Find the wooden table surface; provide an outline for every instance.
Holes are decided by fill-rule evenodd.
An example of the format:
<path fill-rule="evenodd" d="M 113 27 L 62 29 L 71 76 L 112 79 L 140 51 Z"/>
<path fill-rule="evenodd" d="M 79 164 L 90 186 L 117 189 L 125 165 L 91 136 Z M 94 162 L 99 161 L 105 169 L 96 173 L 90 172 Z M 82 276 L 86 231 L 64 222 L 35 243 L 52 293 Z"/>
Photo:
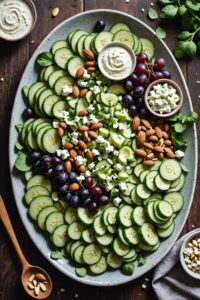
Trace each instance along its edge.
<path fill-rule="evenodd" d="M 126 12 L 140 19 L 155 29 L 159 21 L 152 22 L 147 18 L 146 14 L 152 2 L 156 8 L 156 0 L 131 0 L 127 3 L 123 0 L 53 0 L 34 0 L 38 14 L 38 20 L 34 31 L 26 38 L 18 42 L 11 43 L 1 40 L 0 45 L 0 87 L 0 136 L 1 140 L 0 153 L 0 191 L 4 199 L 19 241 L 24 253 L 29 261 L 33 264 L 40 265 L 49 271 L 52 277 L 54 287 L 53 292 L 50 298 L 51 300 L 78 299 L 83 300 L 87 299 L 105 300 L 109 299 L 138 300 L 154 300 L 156 297 L 149 282 L 147 289 L 142 289 L 142 284 L 145 277 L 150 278 L 150 283 L 153 271 L 139 279 L 122 286 L 109 288 L 102 288 L 85 286 L 74 281 L 64 276 L 50 265 L 43 257 L 32 242 L 25 230 L 18 214 L 13 196 L 10 179 L 8 161 L 8 139 L 9 125 L 12 107 L 17 87 L 23 71 L 35 49 L 46 35 L 61 22 L 69 17 L 85 10 L 90 10 L 98 8 L 108 8 Z M 0 223 L 0 300 L 22 300 L 31 299 L 24 292 L 20 283 L 20 277 L 21 267 L 18 262 L 17 258 L 5 231 Z M 200 89 L 196 81 L 200 81 L 200 58 L 196 57 L 191 61 L 184 61 L 178 62 L 181 68 L 187 82 L 193 103 L 194 110 L 200 113 L 199 97 Z M 200 173 L 199 171 L 194 201 L 188 219 L 184 227 L 182 234 L 192 229 L 200 226 L 199 212 L 198 210 L 200 203 L 198 196 L 200 192 Z M 174 44 L 178 26 L 172 23 L 168 23 L 163 27 L 167 29 L 166 43 L 172 49 Z M 59 7 L 60 11 L 56 18 L 51 18 L 51 9 L 55 7 Z"/>

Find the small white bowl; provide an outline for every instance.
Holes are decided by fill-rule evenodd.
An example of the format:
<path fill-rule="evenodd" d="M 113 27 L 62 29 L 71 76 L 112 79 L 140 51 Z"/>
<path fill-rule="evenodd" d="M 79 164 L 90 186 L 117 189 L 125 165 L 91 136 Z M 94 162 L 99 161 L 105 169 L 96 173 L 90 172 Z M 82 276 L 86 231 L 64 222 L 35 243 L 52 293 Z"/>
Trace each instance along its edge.
<path fill-rule="evenodd" d="M 127 45 L 121 42 L 112 42 L 106 45 L 106 46 L 102 48 L 98 55 L 98 66 L 102 74 L 107 78 L 114 81 L 120 81 L 125 79 L 130 76 L 130 74 L 134 71 L 136 64 L 136 57 L 132 49 Z M 131 57 L 132 63 L 132 65 L 129 73 L 125 75 L 120 77 L 121 78 L 116 78 L 113 76 L 109 74 L 104 69 L 102 62 L 101 62 L 103 54 L 104 54 L 105 50 L 109 49 L 108 48 L 114 47 L 117 46 L 126 49 L 129 53 Z"/>
<path fill-rule="evenodd" d="M 180 251 L 180 261 L 183 268 L 186 273 L 192 277 L 196 279 L 199 279 L 200 281 L 200 273 L 196 273 L 191 270 L 187 267 L 187 265 L 184 260 L 184 256 L 183 253 L 186 247 L 187 243 L 191 241 L 194 238 L 198 236 L 200 237 L 200 228 L 197 229 L 192 231 L 191 232 L 188 236 L 187 236 L 182 245 Z"/>

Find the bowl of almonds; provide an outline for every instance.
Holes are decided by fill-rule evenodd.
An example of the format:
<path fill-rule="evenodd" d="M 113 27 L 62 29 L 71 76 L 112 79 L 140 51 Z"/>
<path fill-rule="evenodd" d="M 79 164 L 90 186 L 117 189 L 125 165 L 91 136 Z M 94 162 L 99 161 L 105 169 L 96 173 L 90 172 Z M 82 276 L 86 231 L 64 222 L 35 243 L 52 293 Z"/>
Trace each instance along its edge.
<path fill-rule="evenodd" d="M 196 230 L 191 232 L 187 237 L 183 243 L 180 252 L 180 261 L 183 268 L 189 275 L 196 279 L 200 279 L 200 228 Z"/>

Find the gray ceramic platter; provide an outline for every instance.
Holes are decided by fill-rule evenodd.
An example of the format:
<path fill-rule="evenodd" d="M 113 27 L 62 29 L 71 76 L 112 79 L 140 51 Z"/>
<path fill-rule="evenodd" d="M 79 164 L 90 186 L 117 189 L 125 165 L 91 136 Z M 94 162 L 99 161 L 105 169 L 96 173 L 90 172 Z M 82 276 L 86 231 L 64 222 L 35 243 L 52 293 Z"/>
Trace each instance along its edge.
<path fill-rule="evenodd" d="M 14 125 L 22 121 L 21 116 L 22 112 L 25 107 L 21 94 L 21 90 L 24 85 L 29 85 L 37 80 L 37 74 L 34 67 L 35 60 L 39 52 L 48 51 L 53 43 L 57 40 L 66 38 L 69 32 L 75 29 L 83 28 L 91 32 L 94 25 L 98 19 L 104 19 L 106 24 L 106 29 L 115 23 L 122 22 L 126 23 L 132 30 L 135 34 L 151 39 L 155 46 L 156 50 L 155 57 L 164 57 L 167 63 L 167 67 L 172 73 L 172 79 L 176 81 L 182 89 L 184 97 L 184 102 L 182 110 L 185 114 L 192 110 L 192 105 L 188 90 L 179 66 L 173 57 L 170 51 L 164 43 L 156 37 L 154 31 L 139 20 L 127 14 L 116 11 L 103 9 L 90 11 L 76 15 L 66 20 L 53 30 L 42 42 L 36 50 L 29 62 L 24 72 L 18 87 L 14 103 L 10 126 L 10 137 L 9 152 L 11 176 L 13 189 L 16 202 L 20 216 L 28 233 L 35 244 L 48 261 L 65 275 L 70 277 L 84 284 L 100 286 L 112 286 L 122 284 L 137 278 L 146 273 L 159 263 L 171 248 L 180 233 L 187 218 L 192 202 L 195 186 L 197 170 L 197 139 L 195 127 L 190 128 L 186 133 L 186 137 L 188 141 L 188 147 L 183 162 L 188 166 L 190 171 L 187 178 L 183 191 L 185 199 L 184 207 L 175 219 L 176 225 L 174 232 L 169 238 L 162 242 L 158 250 L 147 256 L 147 262 L 144 266 L 136 267 L 133 275 L 129 277 L 124 275 L 119 271 L 109 271 L 99 276 L 92 276 L 88 275 L 83 278 L 78 278 L 75 274 L 75 269 L 66 258 L 57 261 L 50 259 L 50 253 L 51 249 L 47 237 L 39 232 L 34 225 L 29 219 L 27 214 L 27 210 L 22 201 L 24 193 L 24 184 L 20 176 L 15 174 L 13 170 L 14 162 L 16 158 L 16 154 L 14 150 L 16 141 L 18 136 Z"/>

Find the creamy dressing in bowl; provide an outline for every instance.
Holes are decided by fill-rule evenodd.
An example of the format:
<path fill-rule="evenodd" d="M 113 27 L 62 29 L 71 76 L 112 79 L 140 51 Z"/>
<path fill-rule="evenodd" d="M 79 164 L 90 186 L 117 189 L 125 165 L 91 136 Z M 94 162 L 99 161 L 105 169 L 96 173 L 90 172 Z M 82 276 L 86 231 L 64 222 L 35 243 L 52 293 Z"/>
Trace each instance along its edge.
<path fill-rule="evenodd" d="M 98 63 L 100 70 L 103 74 L 103 75 L 112 80 L 121 80 L 127 78 L 133 71 L 135 67 L 135 63 L 136 61 L 135 56 L 132 50 L 126 45 L 122 43 L 118 42 L 114 42 L 107 45 L 103 48 L 99 54 L 98 59 Z"/>
<path fill-rule="evenodd" d="M 12 41 L 12 40 L 16 40 L 20 39 L 24 37 L 31 31 L 35 24 L 36 20 L 36 10 L 34 5 L 32 1 L 20 0 L 0 0 L 0 37 L 4 39 Z"/>

